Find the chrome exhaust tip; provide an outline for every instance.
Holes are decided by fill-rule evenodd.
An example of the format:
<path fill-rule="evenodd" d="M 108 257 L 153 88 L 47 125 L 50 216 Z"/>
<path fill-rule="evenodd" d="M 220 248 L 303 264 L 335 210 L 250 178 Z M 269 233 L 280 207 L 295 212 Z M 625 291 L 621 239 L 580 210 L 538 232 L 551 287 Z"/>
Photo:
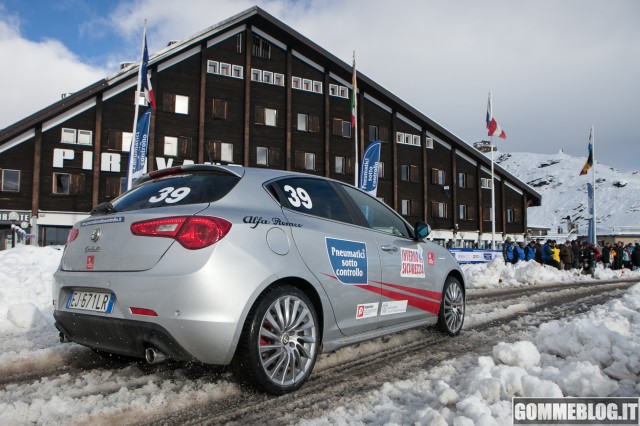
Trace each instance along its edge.
<path fill-rule="evenodd" d="M 160 363 L 166 360 L 166 358 L 167 358 L 165 354 L 152 347 L 150 347 L 145 350 L 145 359 L 149 364 L 153 364 Z"/>

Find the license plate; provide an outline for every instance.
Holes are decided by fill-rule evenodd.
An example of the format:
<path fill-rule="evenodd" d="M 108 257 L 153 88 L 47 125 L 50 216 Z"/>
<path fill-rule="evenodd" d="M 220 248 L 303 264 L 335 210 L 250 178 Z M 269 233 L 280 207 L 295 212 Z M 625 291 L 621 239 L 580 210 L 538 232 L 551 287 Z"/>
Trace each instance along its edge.
<path fill-rule="evenodd" d="M 66 307 L 69 309 L 85 310 L 97 312 L 110 313 L 113 307 L 114 297 L 113 293 L 92 292 L 82 291 L 74 291 L 69 295 Z"/>

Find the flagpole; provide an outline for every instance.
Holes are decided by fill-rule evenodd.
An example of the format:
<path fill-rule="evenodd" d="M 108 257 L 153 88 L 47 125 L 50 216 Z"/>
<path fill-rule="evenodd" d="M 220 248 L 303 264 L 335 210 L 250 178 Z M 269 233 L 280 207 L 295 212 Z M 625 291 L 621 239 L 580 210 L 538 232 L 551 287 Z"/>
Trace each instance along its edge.
<path fill-rule="evenodd" d="M 591 128 L 592 144 L 592 156 L 593 166 L 592 164 L 593 171 L 592 175 L 593 197 L 593 204 L 592 208 L 593 214 L 593 240 L 594 238 L 593 244 L 597 245 L 596 219 L 596 175 L 595 146 L 595 138 L 594 127 L 592 124 Z"/>
<path fill-rule="evenodd" d="M 147 21 L 145 18 L 144 23 L 143 35 L 141 45 L 141 54 L 140 56 L 141 60 L 139 69 L 136 89 L 134 99 L 134 116 L 133 127 L 130 150 L 129 153 L 129 161 L 127 179 L 127 190 L 131 189 L 132 183 L 132 179 L 134 160 L 133 162 L 134 153 L 133 151 L 139 111 L 139 100 L 142 77 L 141 73 L 142 69 L 142 63 L 143 59 L 147 25 Z"/>
<path fill-rule="evenodd" d="M 358 135 L 358 128 L 357 105 L 357 81 L 356 72 L 355 53 L 355 49 L 353 52 L 353 59 L 352 82 L 353 99 L 352 112 L 353 116 L 352 119 L 354 121 L 353 126 L 354 130 L 355 164 L 354 177 L 355 187 L 359 187 L 359 164 Z"/>
<path fill-rule="evenodd" d="M 490 138 L 491 162 L 491 211 L 492 233 L 492 240 L 491 249 L 495 251 L 495 192 L 494 187 L 495 189 L 494 174 L 494 158 L 493 139 L 493 135 L 491 135 Z"/>

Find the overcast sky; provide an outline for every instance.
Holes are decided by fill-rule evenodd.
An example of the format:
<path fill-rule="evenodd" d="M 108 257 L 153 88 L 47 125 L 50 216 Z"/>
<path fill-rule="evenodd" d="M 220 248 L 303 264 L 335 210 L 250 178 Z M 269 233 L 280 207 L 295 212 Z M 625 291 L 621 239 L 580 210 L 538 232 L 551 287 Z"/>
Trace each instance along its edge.
<path fill-rule="evenodd" d="M 640 0 L 455 0 L 324 0 L 320 1 L 168 0 L 111 1 L 107 0 L 0 0 L 0 128 L 5 127 L 57 101 L 62 93 L 76 91 L 116 71 L 120 62 L 138 60 L 144 19 L 148 19 L 148 43 L 151 54 L 165 47 L 169 40 L 181 40 L 253 6 L 259 6 L 349 64 L 355 49 L 357 69 L 470 144 L 486 138 L 485 117 L 488 92 L 493 91 L 493 115 L 507 134 L 507 140 L 493 138 L 501 151 L 555 153 L 562 149 L 569 155 L 586 157 L 589 129 L 593 124 L 596 137 L 595 160 L 624 171 L 640 171 Z"/>

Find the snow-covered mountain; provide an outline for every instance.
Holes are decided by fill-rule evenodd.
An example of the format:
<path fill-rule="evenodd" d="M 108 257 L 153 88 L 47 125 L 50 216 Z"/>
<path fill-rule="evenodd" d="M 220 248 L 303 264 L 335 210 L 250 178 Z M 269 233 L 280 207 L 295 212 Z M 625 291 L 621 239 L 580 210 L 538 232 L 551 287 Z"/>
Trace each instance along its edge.
<path fill-rule="evenodd" d="M 590 216 L 588 207 L 587 184 L 591 182 L 594 168 L 596 175 L 596 188 L 595 195 L 596 203 L 597 231 L 598 235 L 613 234 L 640 234 L 640 172 L 622 172 L 612 167 L 597 162 L 584 177 L 579 175 L 587 157 L 573 157 L 560 151 L 556 154 L 512 153 L 494 152 L 495 162 L 530 186 L 542 195 L 542 205 L 538 207 L 531 207 L 527 210 L 529 227 L 549 227 L 554 234 L 558 227 L 567 229 L 567 216 L 570 216 L 572 222 L 578 225 L 578 235 L 586 235 L 588 227 L 587 222 Z"/>

